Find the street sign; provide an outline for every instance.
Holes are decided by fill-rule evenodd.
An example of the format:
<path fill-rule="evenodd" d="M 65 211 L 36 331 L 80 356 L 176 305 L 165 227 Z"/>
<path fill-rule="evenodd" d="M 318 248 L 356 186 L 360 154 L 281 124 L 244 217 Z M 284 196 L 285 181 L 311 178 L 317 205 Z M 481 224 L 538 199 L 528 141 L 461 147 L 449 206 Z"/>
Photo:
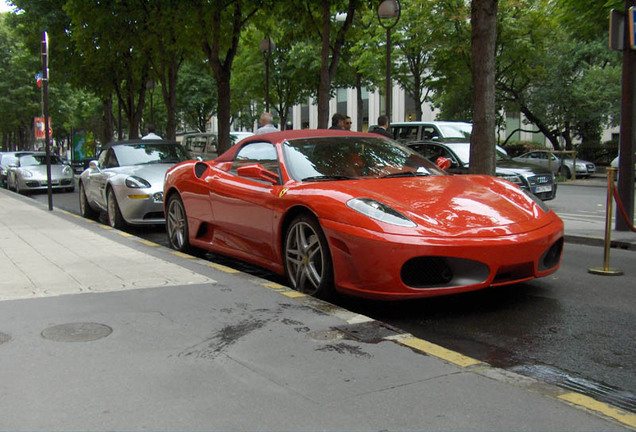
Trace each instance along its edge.
<path fill-rule="evenodd" d="M 609 48 L 612 50 L 622 51 L 624 44 L 625 18 L 624 13 L 620 11 L 613 9 L 610 14 L 609 44 Z"/>

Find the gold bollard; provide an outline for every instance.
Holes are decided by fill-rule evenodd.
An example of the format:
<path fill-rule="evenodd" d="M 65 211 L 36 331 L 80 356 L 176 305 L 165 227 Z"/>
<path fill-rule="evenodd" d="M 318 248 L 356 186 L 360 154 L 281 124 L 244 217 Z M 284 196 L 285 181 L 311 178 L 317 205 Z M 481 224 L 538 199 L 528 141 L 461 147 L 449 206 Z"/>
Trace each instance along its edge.
<path fill-rule="evenodd" d="M 611 239 L 613 203 L 613 190 L 614 174 L 617 169 L 611 167 L 607 169 L 608 185 L 606 211 L 605 238 L 604 253 L 604 260 L 603 267 L 595 267 L 587 269 L 589 273 L 600 275 L 611 275 L 616 276 L 624 274 L 620 268 L 609 268 Z"/>

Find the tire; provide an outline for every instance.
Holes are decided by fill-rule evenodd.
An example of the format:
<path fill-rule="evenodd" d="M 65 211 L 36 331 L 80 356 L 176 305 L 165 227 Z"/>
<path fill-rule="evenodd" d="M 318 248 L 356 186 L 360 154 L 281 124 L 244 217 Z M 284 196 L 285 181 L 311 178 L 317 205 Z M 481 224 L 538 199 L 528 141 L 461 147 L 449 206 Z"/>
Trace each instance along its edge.
<path fill-rule="evenodd" d="M 563 166 L 559 168 L 559 174 L 563 177 L 567 179 L 569 179 L 571 175 L 571 171 L 570 170 L 567 166 Z"/>
<path fill-rule="evenodd" d="M 117 229 L 121 229 L 125 227 L 125 222 L 122 215 L 113 190 L 112 188 L 109 188 L 107 194 L 107 210 L 108 222 L 111 227 Z"/>
<path fill-rule="evenodd" d="M 99 216 L 99 212 L 98 212 L 91 207 L 86 196 L 84 185 L 80 181 L 79 188 L 79 207 L 81 216 L 85 218 L 96 220 Z"/>
<path fill-rule="evenodd" d="M 309 215 L 302 215 L 295 218 L 289 226 L 285 234 L 284 247 L 285 273 L 293 289 L 318 298 L 327 299 L 333 296 L 334 292 L 333 282 L 333 266 L 327 241 L 317 220 Z"/>
<path fill-rule="evenodd" d="M 179 195 L 173 193 L 168 200 L 166 209 L 166 230 L 169 242 L 171 248 L 181 252 L 186 252 L 190 251 L 191 247 L 189 243 L 189 234 L 187 217 L 183 203 Z"/>

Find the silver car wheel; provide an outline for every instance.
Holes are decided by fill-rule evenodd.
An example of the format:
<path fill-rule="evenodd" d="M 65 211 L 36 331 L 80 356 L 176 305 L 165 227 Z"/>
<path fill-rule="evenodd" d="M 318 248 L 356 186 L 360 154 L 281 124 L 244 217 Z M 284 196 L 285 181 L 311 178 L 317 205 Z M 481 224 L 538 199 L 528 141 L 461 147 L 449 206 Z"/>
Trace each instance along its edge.
<path fill-rule="evenodd" d="M 333 281 L 331 260 L 326 240 L 317 222 L 313 218 L 302 216 L 293 221 L 287 232 L 285 242 L 285 264 L 287 276 L 293 288 L 301 292 L 318 297 L 325 298 L 331 295 Z"/>
<path fill-rule="evenodd" d="M 174 249 L 180 251 L 185 251 L 189 249 L 188 230 L 186 213 L 183 203 L 178 195 L 174 195 L 169 198 L 166 219 L 166 228 L 170 246 Z"/>
<path fill-rule="evenodd" d="M 109 187 L 107 195 L 107 206 L 108 222 L 110 226 L 114 228 L 119 229 L 124 227 L 124 221 L 113 190 L 113 189 Z"/>

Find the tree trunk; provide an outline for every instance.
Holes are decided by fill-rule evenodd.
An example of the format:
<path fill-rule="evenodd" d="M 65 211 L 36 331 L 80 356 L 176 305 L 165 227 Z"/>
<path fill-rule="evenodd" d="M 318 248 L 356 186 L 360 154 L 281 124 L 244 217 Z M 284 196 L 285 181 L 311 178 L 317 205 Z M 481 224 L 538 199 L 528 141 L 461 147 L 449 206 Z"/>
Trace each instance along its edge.
<path fill-rule="evenodd" d="M 330 11 L 330 5 L 328 0 L 322 0 L 322 23 L 323 25 L 321 35 L 321 62 L 317 102 L 318 102 L 318 128 L 329 128 L 329 110 L 330 88 L 329 65 L 330 41 L 331 20 Z"/>
<path fill-rule="evenodd" d="M 495 130 L 496 124 L 495 101 L 495 54 L 497 19 L 498 0 L 472 0 L 471 13 L 472 33 L 471 37 L 474 96 L 473 128 L 471 137 L 470 160 L 469 172 L 475 174 L 484 174 L 495 175 L 496 157 L 495 147 L 496 141 Z"/>
<path fill-rule="evenodd" d="M 102 142 L 108 143 L 113 141 L 113 115 L 112 111 L 113 105 L 112 94 L 103 100 L 104 121 L 103 124 L 104 128 L 102 134 Z"/>

